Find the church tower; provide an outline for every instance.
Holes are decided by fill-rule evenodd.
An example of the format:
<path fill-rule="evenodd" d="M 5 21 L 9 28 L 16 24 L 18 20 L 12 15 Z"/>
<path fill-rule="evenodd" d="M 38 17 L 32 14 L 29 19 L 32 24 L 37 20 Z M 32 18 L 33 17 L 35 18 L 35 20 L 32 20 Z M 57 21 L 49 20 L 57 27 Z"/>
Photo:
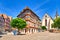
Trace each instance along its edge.
<path fill-rule="evenodd" d="M 56 13 L 55 18 L 58 18 L 59 17 L 58 12 L 57 10 Z"/>

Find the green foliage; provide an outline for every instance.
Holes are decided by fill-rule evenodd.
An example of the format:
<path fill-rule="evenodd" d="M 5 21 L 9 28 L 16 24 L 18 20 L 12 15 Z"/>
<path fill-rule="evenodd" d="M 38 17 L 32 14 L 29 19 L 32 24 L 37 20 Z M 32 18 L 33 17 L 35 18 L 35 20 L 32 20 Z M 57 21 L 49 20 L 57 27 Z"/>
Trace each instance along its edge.
<path fill-rule="evenodd" d="M 10 23 L 13 28 L 21 29 L 25 28 L 27 24 L 26 25 L 26 21 L 20 18 L 16 18 L 12 20 L 11 23 Z"/>
<path fill-rule="evenodd" d="M 47 30 L 46 26 L 41 26 L 42 31 L 43 30 Z"/>
<path fill-rule="evenodd" d="M 53 25 L 52 23 L 52 28 L 56 28 L 60 29 L 60 17 L 59 17 L 55 19 Z"/>

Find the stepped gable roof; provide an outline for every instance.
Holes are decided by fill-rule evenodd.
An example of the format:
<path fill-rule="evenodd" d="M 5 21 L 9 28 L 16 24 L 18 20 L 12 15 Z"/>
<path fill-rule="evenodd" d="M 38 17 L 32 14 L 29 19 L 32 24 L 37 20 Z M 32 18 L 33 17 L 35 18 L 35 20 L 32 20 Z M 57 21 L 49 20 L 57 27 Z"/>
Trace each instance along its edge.
<path fill-rule="evenodd" d="M 0 16 L 2 16 L 3 18 L 7 18 L 9 17 L 5 14 L 0 14 Z"/>
<path fill-rule="evenodd" d="M 7 18 L 7 15 L 6 14 L 2 14 L 4 18 Z"/>
<path fill-rule="evenodd" d="M 0 14 L 1 18 L 2 16 L 4 20 L 4 15 L 2 14 Z"/>
<path fill-rule="evenodd" d="M 3 19 L 9 19 L 11 22 L 12 17 L 10 16 L 5 15 L 7 14 L 0 14 L 1 17 L 3 17 Z"/>
<path fill-rule="evenodd" d="M 37 17 L 41 22 L 41 18 L 40 20 L 39 18 L 33 11 L 27 7 L 26 6 L 24 10 L 23 8 L 23 11 L 19 14 L 18 14 L 17 18 L 19 16 L 27 10 L 29 10 L 36 16 L 37 16 Z"/>

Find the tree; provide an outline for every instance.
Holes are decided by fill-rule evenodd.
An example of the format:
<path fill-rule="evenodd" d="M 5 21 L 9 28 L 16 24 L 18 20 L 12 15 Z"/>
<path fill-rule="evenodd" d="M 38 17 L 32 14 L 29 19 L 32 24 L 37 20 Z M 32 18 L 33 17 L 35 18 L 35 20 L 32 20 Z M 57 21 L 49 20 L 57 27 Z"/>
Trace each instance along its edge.
<path fill-rule="evenodd" d="M 17 28 L 18 30 L 18 34 L 19 32 L 19 30 L 25 28 L 27 24 L 26 25 L 26 21 L 20 18 L 16 18 L 12 20 L 11 23 L 10 23 L 13 28 Z"/>
<path fill-rule="evenodd" d="M 47 30 L 46 26 L 41 26 L 42 31 L 43 30 Z"/>
<path fill-rule="evenodd" d="M 53 25 L 52 23 L 52 28 L 56 28 L 60 29 L 60 17 L 59 17 L 55 19 Z"/>

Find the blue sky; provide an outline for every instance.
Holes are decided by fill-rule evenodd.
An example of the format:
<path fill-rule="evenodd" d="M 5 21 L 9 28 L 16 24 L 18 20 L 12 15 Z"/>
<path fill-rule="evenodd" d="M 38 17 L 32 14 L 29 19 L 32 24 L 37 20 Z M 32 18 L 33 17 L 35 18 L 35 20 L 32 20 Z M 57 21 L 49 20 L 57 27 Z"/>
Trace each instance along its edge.
<path fill-rule="evenodd" d="M 9 16 L 12 16 L 14 18 L 27 6 L 40 17 L 41 20 L 43 16 L 46 12 L 47 12 L 53 19 L 56 13 L 56 9 L 57 10 L 59 15 L 60 15 L 60 1 L 58 0 L 0 0 L 0 14 L 5 14 Z"/>

